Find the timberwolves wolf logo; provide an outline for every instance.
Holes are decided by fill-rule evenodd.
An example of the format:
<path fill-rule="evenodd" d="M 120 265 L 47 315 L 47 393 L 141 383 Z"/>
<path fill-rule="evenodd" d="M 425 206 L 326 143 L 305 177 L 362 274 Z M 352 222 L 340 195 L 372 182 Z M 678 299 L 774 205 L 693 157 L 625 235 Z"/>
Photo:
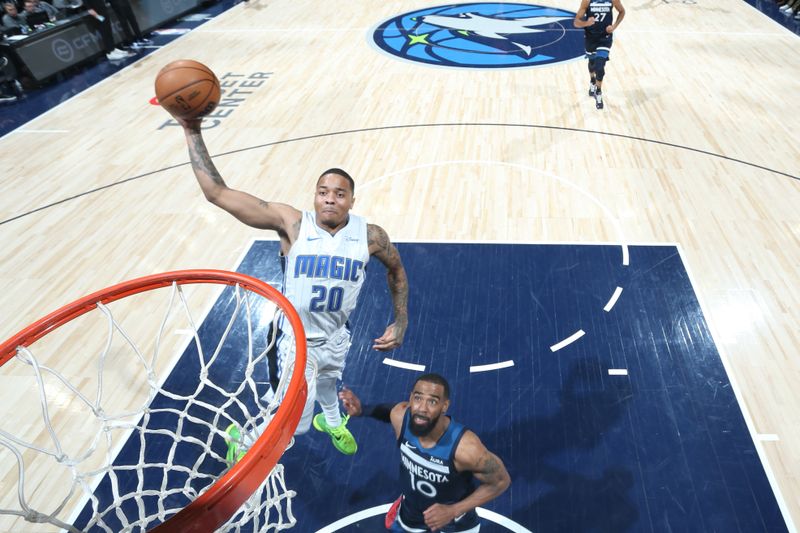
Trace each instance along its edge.
<path fill-rule="evenodd" d="M 443 66 L 475 68 L 509 68 L 547 65 L 583 57 L 583 31 L 570 31 L 575 13 L 555 8 L 524 4 L 500 3 L 468 3 L 428 8 L 395 17 L 379 25 L 372 34 L 375 43 L 384 51 L 407 60 Z"/>

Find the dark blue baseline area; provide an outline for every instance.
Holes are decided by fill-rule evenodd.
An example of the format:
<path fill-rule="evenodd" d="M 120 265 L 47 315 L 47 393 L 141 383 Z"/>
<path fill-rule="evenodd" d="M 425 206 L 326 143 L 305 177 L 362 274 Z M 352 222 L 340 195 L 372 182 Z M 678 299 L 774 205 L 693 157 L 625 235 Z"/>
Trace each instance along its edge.
<path fill-rule="evenodd" d="M 449 378 L 452 388 L 451 415 L 474 431 L 505 463 L 514 481 L 509 491 L 485 507 L 534 532 L 775 532 L 788 531 L 678 252 L 674 246 L 630 246 L 630 266 L 623 266 L 621 247 L 608 245 L 539 245 L 400 243 L 399 248 L 410 279 L 409 327 L 403 347 L 387 355 L 370 349 L 372 339 L 380 336 L 391 319 L 391 302 L 382 265 L 371 260 L 358 308 L 351 318 L 354 340 L 342 381 L 367 402 L 404 401 L 418 373 L 382 364 L 384 357 L 422 365 Z M 313 431 L 299 438 L 283 458 L 288 486 L 299 493 L 292 506 L 299 521 L 296 531 L 313 532 L 354 513 L 393 501 L 398 495 L 398 453 L 390 426 L 371 419 L 352 419 L 349 424 L 360 446 L 354 457 L 341 456 L 323 434 Z M 272 282 L 281 280 L 277 241 L 256 241 L 238 269 Z M 372 516 L 338 531 L 381 531 L 382 516 Z M 470 366 L 514 360 L 514 367 L 471 374 Z M 581 329 L 586 335 L 555 353 L 549 348 Z M 623 293 L 610 313 L 602 310 L 618 285 Z M 481 532 L 510 531 L 506 527 L 484 520 Z M 191 383 L 196 369 L 181 365 L 175 370 Z M 218 332 L 213 312 L 202 326 Z M 608 369 L 627 369 L 628 376 L 609 375 Z"/>

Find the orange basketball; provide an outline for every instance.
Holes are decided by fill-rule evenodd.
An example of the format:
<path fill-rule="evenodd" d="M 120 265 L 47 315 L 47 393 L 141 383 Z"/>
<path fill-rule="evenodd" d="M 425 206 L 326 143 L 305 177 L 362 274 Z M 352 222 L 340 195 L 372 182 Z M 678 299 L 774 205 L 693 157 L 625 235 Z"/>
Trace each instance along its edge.
<path fill-rule="evenodd" d="M 206 66 L 194 60 L 178 60 L 168 64 L 161 69 L 155 79 L 155 92 L 160 105 L 172 115 L 179 118 L 186 119 L 198 118 L 209 114 L 219 103 L 221 92 L 219 82 L 214 73 Z"/>

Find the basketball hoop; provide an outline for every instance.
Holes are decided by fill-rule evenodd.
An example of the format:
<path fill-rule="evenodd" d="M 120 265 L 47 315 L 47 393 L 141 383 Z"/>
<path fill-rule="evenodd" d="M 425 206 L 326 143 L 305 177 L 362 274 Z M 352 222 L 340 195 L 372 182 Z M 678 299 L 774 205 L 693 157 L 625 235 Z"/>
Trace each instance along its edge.
<path fill-rule="evenodd" d="M 37 434 L 43 445 L 21 433 L 16 435 L 0 425 L 0 451 L 11 450 L 19 466 L 19 509 L 11 510 L 0 504 L 0 515 L 15 515 L 31 522 L 47 522 L 72 531 L 79 512 L 91 511 L 90 526 L 110 530 L 150 530 L 158 533 L 205 532 L 240 528 L 243 523 L 255 524 L 254 531 L 281 530 L 295 525 L 290 502 L 295 493 L 285 488 L 282 465 L 276 463 L 289 444 L 304 408 L 307 389 L 304 373 L 306 366 L 306 339 L 300 318 L 288 300 L 277 290 L 258 279 L 238 273 L 214 270 L 186 270 L 147 276 L 103 289 L 52 312 L 0 345 L 0 367 L 14 366 L 15 379 L 36 385 L 43 420 L 47 430 Z M 48 367 L 29 349 L 46 336 L 93 311 L 99 311 L 98 321 L 109 332 L 95 367 L 84 366 L 98 375 L 95 401 L 76 382 L 88 381 L 86 369 L 71 381 L 66 372 Z M 297 345 L 294 362 L 286 367 L 273 400 L 266 401 L 259 395 L 266 385 L 256 377 L 267 367 L 266 352 L 275 344 L 275 326 L 265 349 L 253 352 L 260 339 L 254 337 L 256 306 L 273 313 L 272 326 L 281 318 L 283 329 L 290 325 Z M 33 509 L 24 490 L 26 458 L 32 451 L 67 468 L 73 484 L 63 501 L 44 511 Z M 113 464 L 82 466 L 105 442 L 112 449 L 112 436 L 124 429 L 129 439 L 172 438 L 164 457 L 117 472 Z M 224 291 L 232 313 L 213 350 L 208 351 L 190 311 L 185 286 L 210 285 Z M 109 305 L 122 299 L 153 298 L 161 289 L 171 294 L 148 359 L 125 318 L 115 317 Z M 159 377 L 157 371 L 166 364 L 158 355 L 165 343 L 165 330 L 184 322 L 190 326 L 173 332 L 188 338 L 182 354 L 194 349 L 200 372 L 194 392 L 186 394 L 169 389 L 167 377 Z M 50 414 L 49 386 L 61 400 L 64 390 L 72 393 L 68 401 L 94 414 L 95 418 L 84 426 L 98 425 L 98 435 L 86 439 L 90 449 L 70 456 Z M 115 400 L 120 388 L 103 397 L 112 373 L 134 381 L 127 367 L 113 368 L 114 363 L 131 364 L 117 344 L 132 352 L 135 366 L 145 368 L 147 402 L 138 410 L 121 409 L 122 414 L 112 414 L 101 402 Z M 125 484 L 110 479 L 131 470 L 142 494 L 126 497 L 138 511 L 138 517 L 120 517 L 123 501 L 103 510 L 92 492 L 83 497 L 79 509 L 67 510 L 67 502 L 75 499 L 76 486 L 88 492 L 101 483 L 97 476 L 108 478 L 115 489 Z M 142 489 L 142 481 L 153 467 L 164 470 L 164 480 L 172 469 L 187 479 L 181 491 L 162 487 L 163 501 L 145 502 L 144 498 L 159 497 L 159 490 Z M 233 465 L 224 465 L 225 427 L 230 421 L 242 427 L 244 456 Z M 189 468 L 176 462 L 176 446 L 197 446 L 197 458 Z M 235 333 L 246 329 L 246 352 L 238 362 L 221 363 L 223 354 L 237 352 L 232 346 L 245 341 Z M 156 412 L 175 417 L 175 428 L 148 427 Z M 185 400 L 185 407 L 155 408 L 152 400 L 163 397 L 173 404 Z M 71 361 L 57 346 L 55 363 Z M 87 353 L 90 349 L 85 339 L 69 333 Z M 177 511 L 168 498 L 190 501 Z M 33 370 L 33 376 L 20 378 L 18 369 Z M 220 399 L 218 407 L 200 393 Z M 227 382 L 231 375 L 241 374 L 241 381 Z M 156 509 L 142 517 L 142 509 L 150 507 Z M 214 376 L 225 376 L 224 383 L 214 381 Z M 144 439 L 139 454 L 146 458 Z M 117 459 L 107 451 L 111 464 Z M 108 519 L 120 525 L 106 525 Z M 143 320 L 133 322 L 138 329 Z M 175 309 L 185 310 L 183 317 Z M 81 331 L 77 325 L 68 329 Z M 125 421 L 134 416 L 135 423 Z"/>

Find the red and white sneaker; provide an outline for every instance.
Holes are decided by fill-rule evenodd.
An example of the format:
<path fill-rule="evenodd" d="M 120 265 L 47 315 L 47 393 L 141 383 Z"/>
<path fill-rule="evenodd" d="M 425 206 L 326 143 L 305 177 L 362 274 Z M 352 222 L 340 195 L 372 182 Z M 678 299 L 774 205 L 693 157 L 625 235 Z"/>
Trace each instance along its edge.
<path fill-rule="evenodd" d="M 391 529 L 392 525 L 395 521 L 397 516 L 402 499 L 402 496 L 399 496 L 391 506 L 385 517 L 385 527 L 387 530 Z"/>

